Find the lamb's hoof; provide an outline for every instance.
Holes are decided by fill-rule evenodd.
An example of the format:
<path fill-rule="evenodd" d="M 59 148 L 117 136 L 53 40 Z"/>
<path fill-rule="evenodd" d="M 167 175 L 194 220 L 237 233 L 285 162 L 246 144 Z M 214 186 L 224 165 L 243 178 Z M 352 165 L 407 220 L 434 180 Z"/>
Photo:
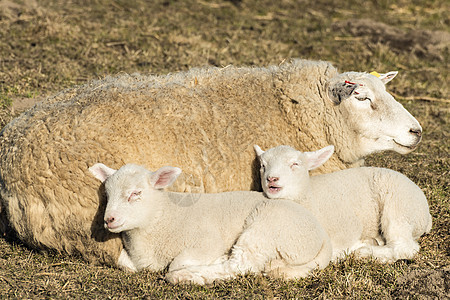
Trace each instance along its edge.
<path fill-rule="evenodd" d="M 367 246 L 365 247 L 361 247 L 357 249 L 354 251 L 355 255 L 362 258 L 366 257 L 373 257 L 373 251 L 371 247 L 367 247 Z"/>
<path fill-rule="evenodd" d="M 371 258 L 380 263 L 390 263 L 394 261 L 391 258 L 385 257 L 376 256 L 372 247 L 368 246 L 364 246 L 364 247 L 359 248 L 354 251 L 355 256 L 359 258 Z"/>
<path fill-rule="evenodd" d="M 191 272 L 186 269 L 181 269 L 173 271 L 172 271 L 166 274 L 166 280 L 171 283 L 174 284 L 193 284 L 204 285 L 207 283 L 203 277 Z"/>

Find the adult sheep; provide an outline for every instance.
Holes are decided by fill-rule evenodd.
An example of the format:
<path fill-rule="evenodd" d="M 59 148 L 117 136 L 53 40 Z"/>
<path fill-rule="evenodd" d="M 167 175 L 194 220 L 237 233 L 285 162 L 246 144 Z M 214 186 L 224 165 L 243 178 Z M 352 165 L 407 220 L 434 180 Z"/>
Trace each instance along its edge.
<path fill-rule="evenodd" d="M 340 74 L 330 63 L 301 60 L 293 60 L 278 66 L 255 68 L 245 67 L 201 68 L 163 76 L 121 75 L 109 77 L 63 91 L 34 106 L 7 125 L 0 133 L 0 180 L 1 210 L 20 239 L 32 247 L 80 254 L 90 261 L 98 260 L 115 264 L 122 247 L 117 235 L 108 233 L 103 227 L 104 196 L 97 193 L 99 184 L 87 172 L 89 166 L 101 161 L 116 169 L 126 163 L 133 163 L 156 169 L 164 165 L 178 166 L 185 171 L 174 186 L 177 191 L 208 192 L 260 189 L 257 161 L 252 148 L 255 143 L 267 148 L 288 143 L 301 150 L 308 151 L 332 144 L 336 146 L 336 154 L 318 172 L 329 172 L 361 164 L 365 156 L 378 151 L 393 150 L 404 154 L 413 150 L 421 140 L 421 126 L 385 89 L 385 85 L 396 73 L 386 73 L 378 77 L 365 73 L 348 72 Z"/>

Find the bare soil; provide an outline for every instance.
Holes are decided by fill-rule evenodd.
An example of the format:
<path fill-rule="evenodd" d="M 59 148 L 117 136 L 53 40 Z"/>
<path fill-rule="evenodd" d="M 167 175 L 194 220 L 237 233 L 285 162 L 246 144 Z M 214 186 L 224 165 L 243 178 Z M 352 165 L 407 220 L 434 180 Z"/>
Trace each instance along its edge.
<path fill-rule="evenodd" d="M 403 298 L 419 298 L 450 299 L 450 267 L 445 267 L 447 268 L 436 270 L 431 269 L 425 270 L 414 270 L 407 274 L 397 279 L 397 288 L 394 294 L 396 297 Z"/>

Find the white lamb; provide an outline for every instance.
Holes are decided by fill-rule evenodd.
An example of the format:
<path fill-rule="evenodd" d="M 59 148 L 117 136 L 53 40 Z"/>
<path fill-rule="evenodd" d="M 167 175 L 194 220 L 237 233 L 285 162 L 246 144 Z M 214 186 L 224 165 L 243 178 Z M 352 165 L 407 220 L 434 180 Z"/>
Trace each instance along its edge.
<path fill-rule="evenodd" d="M 257 273 L 263 271 L 271 275 L 291 278 L 307 276 L 314 268 L 324 269 L 328 264 L 332 253 L 331 244 L 325 231 L 314 216 L 301 206 L 291 201 L 273 201 L 266 198 L 263 193 L 253 192 L 234 192 L 211 194 L 192 194 L 167 192 L 160 189 L 170 186 L 182 171 L 177 167 L 163 167 L 152 173 L 139 165 L 127 164 L 116 171 L 102 164 L 96 164 L 89 169 L 95 177 L 104 182 L 108 200 L 104 218 L 106 227 L 110 232 L 121 233 L 125 248 L 122 252 L 119 261 L 123 267 L 136 271 L 146 268 L 156 271 L 169 266 L 169 272 L 165 278 L 172 283 L 192 282 L 198 284 L 210 283 L 215 280 L 232 278 L 239 274 L 248 272 Z"/>
<path fill-rule="evenodd" d="M 355 252 L 357 256 L 364 257 L 372 256 L 382 262 L 391 262 L 401 259 L 411 259 L 419 250 L 418 238 L 431 230 L 432 220 L 426 199 L 420 188 L 405 176 L 392 170 L 372 167 L 353 168 L 332 173 L 310 177 L 308 171 L 318 167 L 326 161 L 332 154 L 334 150 L 333 145 L 314 152 L 300 152 L 289 146 L 279 146 L 263 152 L 259 146 L 255 145 L 255 150 L 261 162 L 261 177 L 263 189 L 268 198 L 277 199 L 281 198 L 294 200 L 307 208 L 318 218 L 330 237 L 333 249 L 333 260 L 343 257 L 346 252 Z"/>

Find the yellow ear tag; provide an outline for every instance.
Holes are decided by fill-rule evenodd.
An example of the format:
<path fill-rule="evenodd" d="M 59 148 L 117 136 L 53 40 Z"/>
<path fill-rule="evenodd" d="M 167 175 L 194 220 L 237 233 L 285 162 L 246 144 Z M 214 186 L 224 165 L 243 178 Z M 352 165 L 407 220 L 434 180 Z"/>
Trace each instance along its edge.
<path fill-rule="evenodd" d="M 371 72 L 370 74 L 375 76 L 379 78 L 381 75 L 375 71 Z"/>

